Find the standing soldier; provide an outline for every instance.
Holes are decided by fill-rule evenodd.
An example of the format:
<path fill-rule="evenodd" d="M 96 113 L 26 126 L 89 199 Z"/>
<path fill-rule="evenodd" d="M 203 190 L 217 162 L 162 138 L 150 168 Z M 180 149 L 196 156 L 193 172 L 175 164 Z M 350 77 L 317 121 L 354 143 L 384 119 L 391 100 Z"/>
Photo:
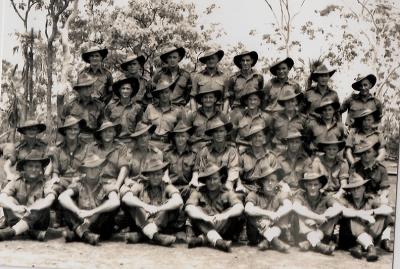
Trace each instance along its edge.
<path fill-rule="evenodd" d="M 229 253 L 231 249 L 231 242 L 224 239 L 235 234 L 239 234 L 240 230 L 235 223 L 237 219 L 242 213 L 244 208 L 242 203 L 234 192 L 228 190 L 224 187 L 228 177 L 226 166 L 221 167 L 209 162 L 199 174 L 198 179 L 200 183 L 205 184 L 197 190 L 193 191 L 186 204 L 185 210 L 191 221 L 194 231 L 200 236 L 188 238 L 188 247 L 191 248 L 204 245 L 207 241 L 215 248 Z"/>
<path fill-rule="evenodd" d="M 369 74 L 365 76 L 358 76 L 352 86 L 353 89 L 359 93 L 353 93 L 351 96 L 344 100 L 340 109 L 340 113 L 348 112 L 346 123 L 348 127 L 352 126 L 354 120 L 353 116 L 356 111 L 365 109 L 378 110 L 378 117 L 381 117 L 382 111 L 382 104 L 380 100 L 373 96 L 370 92 L 371 88 L 375 86 L 377 80 L 376 76 L 372 74 Z"/>
<path fill-rule="evenodd" d="M 75 117 L 84 119 L 86 122 L 86 128 L 81 132 L 80 137 L 83 142 L 87 144 L 94 141 L 94 133 L 99 127 L 102 121 L 103 117 L 104 104 L 97 99 L 92 97 L 94 79 L 92 77 L 82 74 L 75 85 L 73 87 L 74 90 L 78 92 L 78 96 L 65 106 L 61 117 L 64 123 L 66 117 L 70 115 Z"/>
<path fill-rule="evenodd" d="M 104 59 L 107 57 L 108 52 L 108 48 L 101 48 L 98 46 L 93 46 L 87 50 L 82 53 L 82 59 L 90 65 L 84 69 L 78 74 L 78 79 L 82 77 L 90 76 L 94 78 L 93 87 L 92 97 L 102 102 L 104 105 L 108 103 L 112 97 L 112 88 L 113 80 L 111 72 L 104 67 L 103 64 Z"/>
<path fill-rule="evenodd" d="M 268 81 L 263 90 L 265 97 L 263 101 L 263 107 L 265 107 L 265 110 L 271 112 L 276 112 L 283 109 L 277 102 L 281 92 L 283 85 L 292 85 L 295 89 L 296 93 L 302 92 L 299 84 L 293 80 L 288 78 L 289 71 L 293 68 L 294 62 L 292 58 L 288 57 L 284 59 L 280 59 L 270 66 L 270 72 L 274 77 Z"/>
<path fill-rule="evenodd" d="M 42 152 L 36 150 L 32 150 L 21 160 L 19 160 L 16 166 L 17 171 L 22 173 L 19 177 L 7 183 L 0 195 L 0 204 L 3 208 L 7 227 L 0 230 L 0 241 L 6 240 L 10 239 L 27 231 L 35 240 L 44 241 L 47 229 L 48 229 L 50 220 L 50 207 L 56 198 L 56 194 L 52 188 L 50 182 L 45 180 L 44 175 L 44 168 L 49 164 L 50 159 L 43 156 Z"/>
<path fill-rule="evenodd" d="M 196 111 L 198 102 L 197 103 L 195 99 L 201 88 L 203 86 L 207 84 L 217 84 L 222 90 L 222 94 L 223 98 L 218 101 L 219 106 L 220 110 L 226 114 L 228 111 L 228 103 L 226 99 L 227 91 L 225 88 L 225 83 L 226 77 L 224 73 L 218 69 L 218 64 L 224 56 L 224 50 L 207 50 L 199 59 L 200 62 L 206 65 L 205 69 L 193 75 L 192 81 L 191 98 L 191 111 Z"/>
<path fill-rule="evenodd" d="M 166 47 L 160 56 L 162 63 L 166 65 L 161 70 L 154 74 L 152 81 L 153 85 L 153 88 L 161 82 L 159 81 L 164 81 L 175 82 L 171 87 L 171 103 L 178 106 L 185 106 L 189 102 L 192 83 L 190 73 L 179 66 L 179 62 L 184 58 L 185 54 L 185 49 L 182 47 Z"/>

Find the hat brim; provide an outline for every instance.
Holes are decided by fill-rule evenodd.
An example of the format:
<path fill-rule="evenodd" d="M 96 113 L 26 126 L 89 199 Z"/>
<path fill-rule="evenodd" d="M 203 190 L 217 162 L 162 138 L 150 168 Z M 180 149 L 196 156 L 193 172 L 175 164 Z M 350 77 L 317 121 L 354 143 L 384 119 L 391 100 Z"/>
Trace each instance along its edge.
<path fill-rule="evenodd" d="M 127 71 L 128 71 L 127 69 L 129 64 L 134 61 L 137 60 L 142 67 L 143 67 L 146 61 L 145 57 L 142 55 L 141 55 L 137 57 L 129 60 L 122 63 L 121 64 L 120 66 L 122 70 Z"/>
<path fill-rule="evenodd" d="M 360 155 L 368 150 L 372 148 L 377 151 L 378 150 L 380 146 L 380 142 L 376 141 L 378 142 L 374 142 L 376 143 L 369 145 L 371 146 L 366 147 L 356 150 L 354 150 L 353 154 L 356 155 Z"/>
<path fill-rule="evenodd" d="M 357 91 L 359 91 L 361 84 L 362 80 L 366 79 L 369 80 L 372 85 L 371 87 L 372 89 L 375 85 L 377 81 L 377 79 L 375 75 L 371 74 L 368 75 L 358 80 L 352 84 L 352 88 Z"/>
<path fill-rule="evenodd" d="M 212 91 L 199 93 L 195 95 L 195 101 L 200 104 L 202 104 L 201 100 L 202 98 L 205 94 L 214 93 L 216 97 L 217 101 L 216 99 L 217 102 L 221 100 L 222 98 L 222 91 L 218 90 L 214 90 Z"/>
<path fill-rule="evenodd" d="M 301 92 L 297 93 L 295 93 L 295 94 L 278 99 L 277 101 L 279 105 L 284 106 L 284 102 L 285 102 L 292 99 L 297 98 L 299 102 L 300 102 L 300 101 L 303 97 L 303 93 Z"/>
<path fill-rule="evenodd" d="M 317 144 L 318 149 L 320 152 L 324 152 L 324 147 L 330 145 L 338 145 L 339 151 L 340 151 L 345 147 L 346 143 L 345 141 L 332 141 L 330 142 L 326 141 L 322 141 Z"/>
<path fill-rule="evenodd" d="M 178 52 L 178 53 L 180 57 L 179 63 L 183 59 L 186 53 L 186 51 L 183 47 L 179 47 L 179 48 L 174 49 L 164 53 L 160 55 L 160 59 L 165 63 L 167 63 L 167 61 L 168 55 L 169 55 L 174 52 Z"/>
<path fill-rule="evenodd" d="M 136 95 L 139 90 L 140 85 L 138 79 L 133 77 L 129 77 L 121 80 L 116 81 L 112 86 L 114 92 L 116 96 L 120 97 L 120 88 L 123 84 L 127 84 L 127 83 L 131 85 L 132 89 L 131 97 Z"/>
<path fill-rule="evenodd" d="M 269 69 L 271 73 L 275 76 L 277 76 L 277 69 L 280 64 L 285 63 L 287 64 L 289 71 L 293 68 L 294 64 L 294 62 L 292 58 L 288 57 L 287 58 L 283 60 L 273 64 Z"/>
<path fill-rule="evenodd" d="M 77 91 L 82 88 L 87 87 L 91 87 L 94 83 L 94 81 L 90 81 L 90 82 L 81 83 L 79 84 L 75 84 L 73 87 L 74 90 Z"/>
<path fill-rule="evenodd" d="M 268 129 L 268 126 L 264 126 L 262 129 L 258 129 L 254 130 L 251 132 L 247 133 L 243 135 L 243 138 L 247 140 L 250 140 L 253 135 L 258 133 L 262 131 L 266 134 Z"/>
<path fill-rule="evenodd" d="M 314 111 L 319 114 L 321 114 L 324 108 L 327 106 L 331 105 L 336 111 L 339 110 L 340 106 L 340 103 L 335 101 L 336 102 L 328 103 L 330 104 L 325 104 L 322 106 L 317 107 Z"/>
<path fill-rule="evenodd" d="M 86 128 L 87 127 L 86 122 L 84 119 L 79 119 L 79 120 L 69 123 L 71 124 L 65 125 L 63 126 L 58 128 L 58 132 L 62 135 L 64 136 L 66 135 L 65 131 L 70 127 L 76 124 L 79 124 L 80 130 L 82 130 Z"/>
<path fill-rule="evenodd" d="M 253 60 L 253 62 L 251 66 L 254 67 L 256 64 L 258 60 L 258 56 L 257 52 L 253 51 L 247 53 L 236 55 L 234 58 L 234 64 L 239 68 L 241 68 L 241 60 L 244 56 L 249 55 Z"/>
<path fill-rule="evenodd" d="M 107 160 L 105 159 L 100 158 L 100 159 L 94 162 L 86 163 L 82 163 L 80 167 L 79 167 L 80 169 L 91 168 L 95 168 L 100 166 Z"/>
<path fill-rule="evenodd" d="M 149 125 L 149 126 L 139 131 L 135 132 L 130 135 L 130 137 L 135 138 L 136 138 L 148 132 L 148 133 L 153 134 L 157 127 L 156 125 Z"/>
<path fill-rule="evenodd" d="M 233 126 L 231 122 L 227 122 L 229 123 L 225 123 L 225 124 L 214 128 L 208 129 L 205 131 L 205 135 L 209 136 L 213 136 L 212 135 L 215 129 L 222 127 L 225 127 L 226 131 L 227 129 L 227 133 L 228 133 L 232 130 Z"/>
<path fill-rule="evenodd" d="M 218 172 L 222 175 L 221 180 L 222 184 L 225 184 L 227 180 L 228 174 L 228 168 L 225 166 L 223 166 L 219 169 L 213 172 L 212 171 L 208 171 L 205 173 L 200 173 L 198 177 L 198 181 L 201 183 L 206 184 L 206 180 L 212 175 Z"/>
<path fill-rule="evenodd" d="M 368 180 L 364 180 L 359 182 L 346 184 L 347 185 L 342 186 L 342 188 L 347 190 L 359 187 L 366 184 L 366 183 L 370 181 L 369 178 Z"/>
<path fill-rule="evenodd" d="M 38 128 L 38 133 L 41 133 L 45 131 L 47 127 L 46 126 L 45 124 L 40 123 L 36 124 L 27 126 L 17 127 L 17 131 L 22 134 L 25 134 L 25 131 L 29 129 L 33 129 L 31 128 L 36 127 Z"/>
<path fill-rule="evenodd" d="M 16 169 L 17 171 L 21 171 L 23 170 L 23 166 L 28 162 L 33 161 L 37 161 L 41 162 L 42 166 L 42 168 L 44 168 L 50 163 L 50 159 L 48 158 L 40 158 L 36 159 L 23 159 L 19 161 L 18 162 L 16 165 Z"/>
<path fill-rule="evenodd" d="M 275 174 L 277 174 L 279 182 L 280 181 L 283 179 L 284 175 L 284 171 L 280 166 L 280 168 L 270 171 L 266 171 L 265 173 L 255 177 L 252 177 L 253 180 L 257 181 L 257 183 L 258 183 L 270 175 Z"/>
<path fill-rule="evenodd" d="M 321 189 L 327 184 L 328 180 L 328 178 L 324 175 L 320 175 L 319 177 L 310 179 L 301 178 L 298 182 L 299 186 L 303 189 L 305 189 L 304 183 L 307 182 L 311 181 L 318 180 L 320 181 L 322 186 L 321 185 Z"/>
<path fill-rule="evenodd" d="M 333 70 L 325 72 L 314 72 L 311 74 L 311 78 L 314 82 L 318 82 L 317 81 L 318 76 L 324 74 L 328 74 L 330 78 L 331 77 L 333 76 L 333 75 L 336 71 L 336 69 Z"/>
<path fill-rule="evenodd" d="M 206 64 L 207 60 L 212 56 L 217 54 L 218 60 L 219 63 L 224 56 L 224 52 L 223 50 L 220 50 L 216 51 L 217 52 L 211 54 L 205 55 L 199 58 L 199 61 L 204 64 Z"/>
<path fill-rule="evenodd" d="M 122 125 L 118 123 L 116 123 L 112 125 L 105 128 L 100 129 L 94 132 L 94 136 L 97 140 L 101 140 L 101 135 L 102 131 L 103 131 L 109 128 L 114 128 L 116 132 L 115 138 L 118 138 L 122 130 Z"/>
<path fill-rule="evenodd" d="M 288 141 L 296 139 L 301 139 L 301 140 L 305 137 L 302 135 L 297 136 L 287 137 L 281 138 L 281 140 L 283 144 L 287 144 L 288 142 Z"/>
<path fill-rule="evenodd" d="M 264 99 L 265 93 L 260 90 L 258 90 L 250 93 L 246 93 L 240 97 L 240 101 L 243 106 L 247 105 L 245 104 L 249 96 L 254 94 L 258 96 L 260 98 L 261 104 Z"/>
<path fill-rule="evenodd" d="M 90 54 L 94 53 L 95 52 L 99 52 L 103 59 L 103 60 L 107 57 L 108 53 L 108 49 L 104 48 L 106 49 L 103 49 L 91 51 L 86 52 L 82 53 L 82 58 L 86 63 L 90 63 L 89 57 L 90 59 Z"/>
<path fill-rule="evenodd" d="M 140 173 L 144 174 L 142 175 L 146 174 L 162 170 L 166 170 L 169 164 L 169 162 L 163 162 L 161 166 L 155 167 L 151 169 L 145 170 L 144 170 Z"/>

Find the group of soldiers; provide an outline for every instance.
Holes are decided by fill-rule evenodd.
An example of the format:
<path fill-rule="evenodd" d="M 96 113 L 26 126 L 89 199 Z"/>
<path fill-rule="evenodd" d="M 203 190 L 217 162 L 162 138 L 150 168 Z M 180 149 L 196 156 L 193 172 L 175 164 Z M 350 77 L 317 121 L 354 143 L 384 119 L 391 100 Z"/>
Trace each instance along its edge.
<path fill-rule="evenodd" d="M 123 230 L 126 243 L 150 242 L 169 247 L 176 241 L 176 233 L 184 232 L 189 249 L 205 245 L 229 252 L 233 241 L 245 240 L 262 250 L 273 249 L 286 253 L 295 244 L 302 251 L 314 251 L 329 255 L 339 246 L 346 247 L 354 257 L 374 261 L 378 259 L 376 245 L 392 253 L 391 229 L 393 225 L 393 209 L 388 205 L 389 183 L 386 168 L 381 164 L 385 157 L 385 142 L 378 129 L 383 105 L 369 92 L 377 82 L 373 73 L 357 77 L 352 85 L 353 93 L 341 104 L 337 92 L 328 85 L 335 71 L 322 64 L 312 70 L 310 88 L 302 90 L 299 84 L 287 76 L 295 63 L 291 58 L 280 59 L 270 67 L 271 79 L 265 84 L 263 76 L 254 70 L 259 55 L 254 51 L 246 51 L 235 56 L 233 62 L 239 71 L 228 77 L 217 68 L 224 55 L 222 50 L 208 50 L 199 60 L 206 68 L 192 75 L 179 65 L 185 54 L 183 47 L 167 47 L 160 55 L 163 66 L 149 81 L 142 76 L 146 59 L 143 55 L 129 55 L 120 66 L 122 74 L 116 78 L 102 64 L 109 50 L 95 46 L 82 53 L 82 59 L 89 65 L 79 73 L 77 83 L 72 87 L 77 96 L 63 107 L 62 124 L 58 129 L 61 138 L 56 147 L 50 147 L 38 137 L 47 126 L 35 120 L 28 120 L 16 129 L 24 138 L 16 144 L 7 144 L 2 148 L 5 177 L 0 196 L 0 204 L 4 213 L 0 240 L 8 240 L 24 233 L 40 241 L 45 240 L 50 221 L 50 211 L 55 212 L 57 224 L 66 227 L 63 233 L 66 242 L 81 241 L 94 245 Z M 348 112 L 347 121 L 342 123 L 343 112 Z"/>

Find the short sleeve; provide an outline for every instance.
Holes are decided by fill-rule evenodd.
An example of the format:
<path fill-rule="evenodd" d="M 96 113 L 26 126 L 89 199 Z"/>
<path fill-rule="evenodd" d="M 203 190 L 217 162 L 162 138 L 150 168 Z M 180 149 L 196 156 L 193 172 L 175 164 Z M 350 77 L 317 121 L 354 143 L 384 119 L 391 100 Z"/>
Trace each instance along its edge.
<path fill-rule="evenodd" d="M 187 201 L 186 202 L 186 206 L 189 205 L 198 206 L 199 202 L 199 200 L 201 196 L 200 192 L 196 190 L 194 190 L 191 194 Z"/>
<path fill-rule="evenodd" d="M 228 199 L 230 206 L 233 206 L 239 203 L 241 203 L 241 201 L 237 195 L 232 191 L 229 191 L 228 195 Z"/>
<path fill-rule="evenodd" d="M 247 196 L 245 200 L 245 203 L 251 203 L 257 206 L 258 205 L 257 201 L 258 201 L 257 197 L 258 198 L 256 193 L 254 192 L 250 192 Z"/>
<path fill-rule="evenodd" d="M 6 185 L 1 192 L 2 193 L 7 194 L 9 196 L 15 196 L 17 189 L 17 181 L 15 180 L 11 180 L 13 181 L 9 181 Z"/>
<path fill-rule="evenodd" d="M 118 167 L 120 169 L 125 166 L 128 167 L 129 165 L 127 153 L 128 153 L 128 149 L 124 144 L 119 150 Z"/>
<path fill-rule="evenodd" d="M 179 190 L 174 186 L 171 184 L 169 184 L 167 185 L 165 190 L 168 198 L 171 198 L 173 194 L 180 194 Z"/>
<path fill-rule="evenodd" d="M 52 180 L 48 180 L 44 185 L 44 189 L 43 192 L 45 197 L 49 195 L 50 194 L 54 194 L 55 197 L 57 197 L 60 192 L 60 191 Z"/>

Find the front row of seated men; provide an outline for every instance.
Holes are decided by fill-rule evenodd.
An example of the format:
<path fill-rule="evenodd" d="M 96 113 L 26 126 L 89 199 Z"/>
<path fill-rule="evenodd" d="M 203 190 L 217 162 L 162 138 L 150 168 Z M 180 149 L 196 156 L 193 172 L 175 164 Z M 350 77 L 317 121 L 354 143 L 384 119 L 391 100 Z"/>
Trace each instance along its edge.
<path fill-rule="evenodd" d="M 227 174 L 227 167 L 220 167 L 210 162 L 198 175 L 199 186 L 193 190 L 185 203 L 176 187 L 163 181 L 163 176 L 169 164 L 158 159 L 150 160 L 145 163 L 141 174 L 126 181 L 119 191 L 114 182 L 100 176 L 105 159 L 93 154 L 86 157 L 80 167 L 80 176 L 73 179 L 71 184 L 64 186 L 62 180 L 44 181 L 43 170 L 50 161 L 34 150 L 27 157 L 17 163 L 16 169 L 21 173 L 19 178 L 8 183 L 0 193 L 0 202 L 5 214 L 7 227 L 0 230 L 0 240 L 7 240 L 24 233 L 40 241 L 44 241 L 50 218 L 50 207 L 57 198 L 62 211 L 63 219 L 68 228 L 64 233 L 66 242 L 79 240 L 96 246 L 100 239 L 110 238 L 113 233 L 115 217 L 121 209 L 129 219 L 130 232 L 126 233 L 126 239 L 128 243 L 148 241 L 164 246 L 171 246 L 177 238 L 173 235 L 179 228 L 179 220 L 185 212 L 187 216 L 186 227 L 187 242 L 189 248 L 207 245 L 223 251 L 230 252 L 231 242 L 238 239 L 245 224 L 249 244 L 257 244 L 260 250 L 274 249 L 286 253 L 290 246 L 283 233 L 290 226 L 300 250 L 305 251 L 311 250 L 330 255 L 334 252 L 336 246 L 332 239 L 334 229 L 340 218 L 340 227 L 347 230 L 345 241 L 351 241 L 353 245 L 350 249 L 351 254 L 359 259 L 365 256 L 368 261 L 378 260 L 375 244 L 379 242 L 383 250 L 392 251 L 386 227 L 393 224 L 391 216 L 392 208 L 374 196 L 366 193 L 365 185 L 369 181 L 356 173 L 351 174 L 348 182 L 343 188 L 347 194 L 337 199 L 321 190 L 327 182 L 326 176 L 314 167 L 310 167 L 299 182 L 300 189 L 295 192 L 286 191 L 281 181 L 284 176 L 283 170 L 278 163 L 266 164 L 253 174 L 253 179 L 256 183 L 257 189 L 248 194 L 243 205 L 241 198 L 235 193 L 226 188 Z M 58 195 L 60 189 L 64 190 Z"/>

